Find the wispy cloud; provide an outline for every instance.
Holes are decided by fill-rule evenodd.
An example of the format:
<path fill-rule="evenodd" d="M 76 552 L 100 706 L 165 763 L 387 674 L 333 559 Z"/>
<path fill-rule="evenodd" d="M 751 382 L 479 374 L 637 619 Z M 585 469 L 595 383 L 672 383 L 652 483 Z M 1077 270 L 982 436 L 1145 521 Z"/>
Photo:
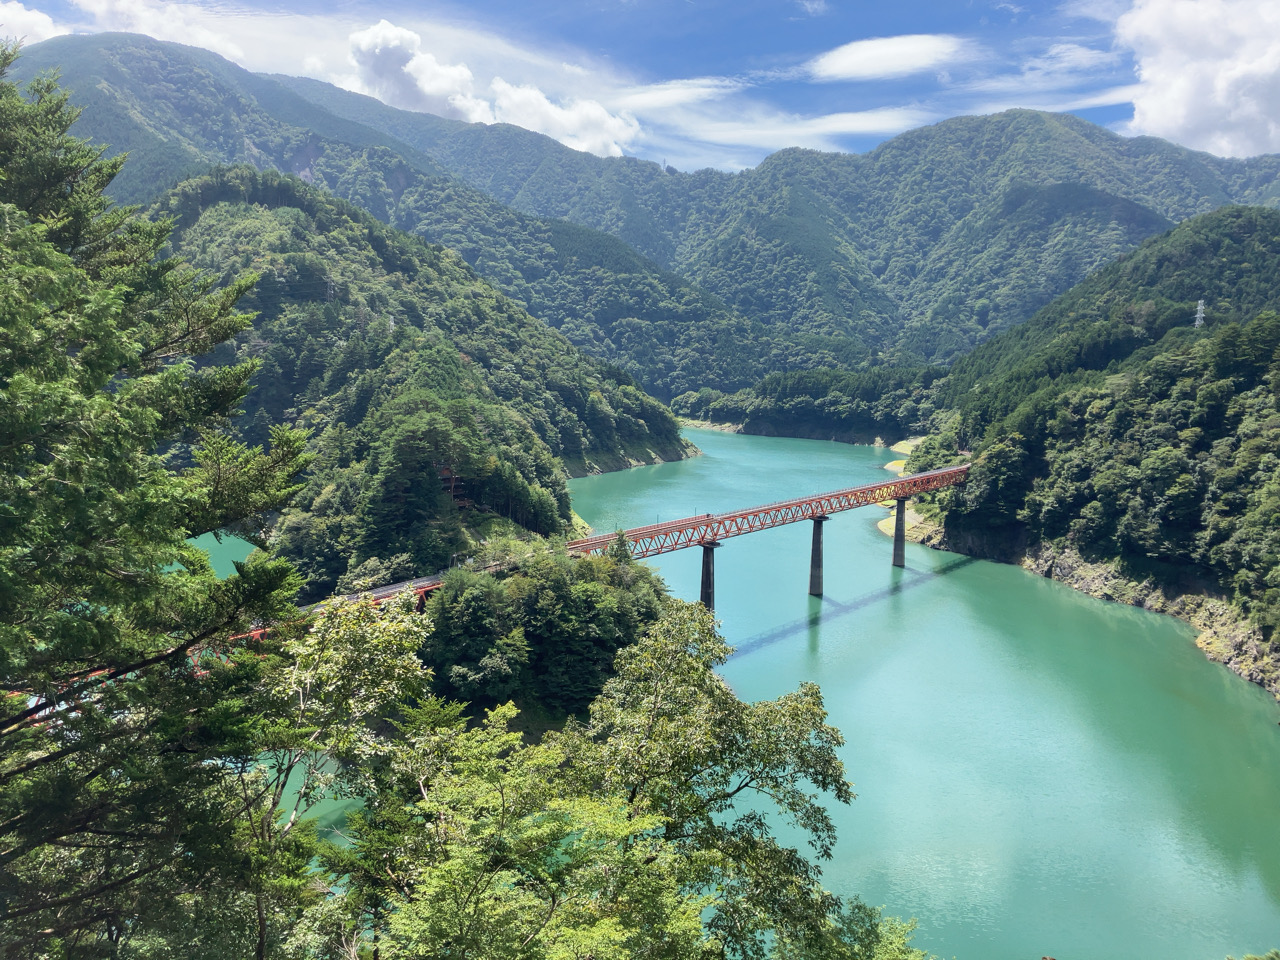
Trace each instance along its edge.
<path fill-rule="evenodd" d="M 1108 23 L 1112 23 L 1130 8 L 1132 0 L 1068 0 L 1058 6 L 1058 12 L 1065 16 L 1099 21 Z"/>
<path fill-rule="evenodd" d="M 706 77 L 675 80 L 624 89 L 612 96 L 611 102 L 626 109 L 644 112 L 719 100 L 747 89 L 750 85 L 745 81 L 732 78 Z"/>
<path fill-rule="evenodd" d="M 646 136 L 674 157 L 693 151 L 711 152 L 706 145 L 719 147 L 720 166 L 739 168 L 757 163 L 732 158 L 757 157 L 761 151 L 773 151 L 794 146 L 833 151 L 841 150 L 842 138 L 850 136 L 891 135 L 940 119 L 935 112 L 920 106 L 889 107 L 806 116 L 773 110 L 758 104 L 735 112 L 676 112 L 652 123 Z"/>
<path fill-rule="evenodd" d="M 1051 44 L 1046 50 L 1026 58 L 1012 70 L 1007 70 L 972 79 L 964 87 L 970 91 L 985 93 L 1007 93 L 1017 95 L 1025 99 L 1027 95 L 1039 95 L 1049 92 L 1062 92 L 1077 91 L 1083 88 L 1093 89 L 1108 77 L 1124 69 L 1123 57 L 1115 50 L 1101 50 L 1071 42 Z"/>
<path fill-rule="evenodd" d="M 797 7 L 808 16 L 818 16 L 829 12 L 829 6 L 826 0 L 795 0 Z"/>
<path fill-rule="evenodd" d="M 995 113 L 1017 108 L 1053 112 L 1067 112 L 1125 105 L 1133 102 L 1134 98 L 1141 91 L 1137 84 L 1124 84 L 1091 91 L 1056 91 L 1048 90 L 1030 94 L 1010 95 L 1004 97 L 994 96 L 989 100 L 975 101 L 973 113 L 981 115 Z"/>
<path fill-rule="evenodd" d="M 853 41 L 822 54 L 806 63 L 806 68 L 814 79 L 826 81 L 892 79 L 935 70 L 948 65 L 972 59 L 976 54 L 975 46 L 965 38 L 946 34 L 915 34 Z"/>

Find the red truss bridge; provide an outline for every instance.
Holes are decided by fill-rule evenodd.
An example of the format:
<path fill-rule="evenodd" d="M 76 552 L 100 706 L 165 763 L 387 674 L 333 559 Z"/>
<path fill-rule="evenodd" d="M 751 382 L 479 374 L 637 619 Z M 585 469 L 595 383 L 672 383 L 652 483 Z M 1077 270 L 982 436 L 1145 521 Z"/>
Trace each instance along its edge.
<path fill-rule="evenodd" d="M 902 501 L 918 494 L 937 490 L 962 482 L 970 468 L 965 465 L 937 470 L 812 496 L 798 498 L 722 514 L 706 514 L 644 526 L 623 531 L 632 558 L 642 559 L 685 548 L 713 543 L 732 537 L 804 520 L 824 519 L 831 514 L 890 500 Z M 571 554 L 600 554 L 616 541 L 617 533 L 597 535 L 569 542 L 566 547 Z"/>
<path fill-rule="evenodd" d="M 822 524 L 831 514 L 886 501 L 897 501 L 893 564 L 900 567 L 905 563 L 905 507 L 907 498 L 961 483 L 967 478 L 968 464 L 920 473 L 879 482 L 720 514 L 706 514 L 621 531 L 633 559 L 641 559 L 695 546 L 703 546 L 702 601 L 709 608 L 714 607 L 714 560 L 712 552 L 721 540 L 804 520 L 814 521 L 809 593 L 819 597 L 822 593 Z M 421 600 L 442 585 L 443 574 L 373 588 L 366 593 L 378 604 L 411 589 Z M 586 555 L 603 553 L 617 540 L 618 532 L 570 541 L 565 547 L 571 554 Z M 484 568 L 494 572 L 502 566 Z"/>
<path fill-rule="evenodd" d="M 701 600 L 708 609 L 714 608 L 714 549 L 725 539 L 804 520 L 814 522 L 809 594 L 822 596 L 822 524 L 831 514 L 886 501 L 897 501 L 892 565 L 905 566 L 905 509 L 907 498 L 964 482 L 970 466 L 961 465 L 721 514 L 707 514 L 620 531 L 633 558 L 641 559 L 695 546 L 703 547 Z M 365 595 L 378 605 L 410 589 L 417 595 L 420 612 L 427 595 L 443 585 L 443 573 L 375 588 L 347 598 L 353 600 Z M 567 552 L 580 555 L 601 554 L 617 541 L 618 532 L 575 540 L 566 544 Z M 199 675 L 206 672 L 200 661 L 207 651 L 201 646 L 187 653 L 193 670 Z M 234 641 L 259 640 L 271 628 L 263 626 L 230 639 Z M 110 682 L 104 670 L 78 679 L 87 680 L 102 674 L 101 682 Z M 507 568 L 502 563 L 481 568 L 491 573 Z M 308 607 L 306 612 L 317 612 L 332 600 Z"/>

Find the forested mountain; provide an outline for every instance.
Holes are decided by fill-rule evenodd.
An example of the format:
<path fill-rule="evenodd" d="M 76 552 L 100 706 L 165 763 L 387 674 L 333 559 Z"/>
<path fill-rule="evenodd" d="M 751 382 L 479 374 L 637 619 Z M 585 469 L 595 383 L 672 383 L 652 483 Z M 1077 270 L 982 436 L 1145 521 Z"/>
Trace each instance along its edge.
<path fill-rule="evenodd" d="M 663 399 L 705 387 L 731 391 L 753 385 L 769 372 L 948 362 L 999 330 L 1017 324 L 1101 265 L 1184 217 L 1232 202 L 1276 203 L 1278 158 L 1225 161 L 1150 138 L 1124 139 L 1076 118 L 1021 110 L 988 117 L 960 118 L 901 135 L 863 156 L 784 149 L 749 171 L 681 173 L 631 158 L 599 159 L 516 127 L 472 125 L 399 110 L 316 81 L 251 75 L 207 53 L 132 36 L 58 37 L 27 50 L 25 71 L 61 64 L 67 85 L 100 108 L 80 128 L 97 139 L 142 154 L 148 174 L 128 184 L 128 198 L 203 161 L 244 161 L 298 173 L 407 231 L 457 249 L 481 274 L 581 347 L 618 364 Z"/>
<path fill-rule="evenodd" d="M 358 118 L 432 157 L 459 176 L 522 211 L 563 218 L 608 231 L 719 295 L 754 319 L 751 307 L 789 294 L 801 327 L 827 307 L 849 323 L 864 324 L 868 341 L 899 351 L 901 358 L 950 359 L 1003 327 L 1016 324 L 1122 251 L 1188 217 L 1231 202 L 1274 205 L 1280 200 L 1280 157 L 1225 160 L 1148 137 L 1126 139 L 1073 116 L 1015 110 L 993 116 L 957 118 L 900 135 L 862 156 L 796 149 L 779 151 L 755 169 L 733 175 L 704 171 L 688 175 L 631 159 L 601 159 L 571 150 L 545 137 L 508 126 L 481 127 L 395 109 L 317 81 L 279 78 L 301 95 L 343 117 Z M 775 266 L 749 276 L 735 267 L 739 256 L 762 258 Z M 875 324 L 896 319 L 898 310 L 908 326 L 878 341 Z"/>
<path fill-rule="evenodd" d="M 631 372 L 650 391 L 665 398 L 710 382 L 735 388 L 749 384 L 773 366 L 783 366 L 800 353 L 787 336 L 772 342 L 760 324 L 746 322 L 718 301 L 604 233 L 520 214 L 446 173 L 430 159 L 384 135 L 325 113 L 270 79 L 255 76 L 206 51 L 128 34 L 55 38 L 28 49 L 18 64 L 23 76 L 58 67 L 76 102 L 89 106 L 75 132 L 129 154 L 141 172 L 125 181 L 115 193 L 123 202 L 152 199 L 157 190 L 217 163 L 244 162 L 293 174 L 359 206 L 386 223 L 456 251 L 486 279 L 577 344 Z M 818 362 L 837 363 L 841 357 L 826 354 Z"/>
<path fill-rule="evenodd" d="M 266 440 L 270 424 L 288 420 L 311 429 L 316 457 L 304 489 L 279 525 L 279 548 L 308 577 L 304 596 L 315 600 L 356 579 L 386 582 L 436 571 L 467 546 L 463 524 L 494 513 L 538 534 L 559 533 L 570 518 L 565 469 L 577 473 L 683 456 L 686 449 L 671 413 L 636 387 L 627 375 L 585 357 L 560 336 L 479 279 L 455 254 L 407 236 L 294 177 L 238 166 L 185 182 L 160 201 L 155 212 L 176 222 L 171 245 L 187 262 L 225 281 L 252 269 L 261 277 L 241 303 L 257 312 L 253 327 L 212 355 L 215 362 L 253 361 L 258 365 L 245 404 L 244 433 L 253 444 Z"/>
<path fill-rule="evenodd" d="M 1231 207 L 1191 219 L 1076 287 L 1024 325 L 989 341 L 960 362 L 934 389 L 942 430 L 919 447 L 909 465 L 913 470 L 950 461 L 958 448 L 972 446 L 977 456 L 966 487 L 940 497 L 948 544 L 957 549 L 1010 559 L 1041 550 L 1051 557 L 1069 549 L 1089 560 L 1115 562 L 1132 581 L 1150 579 L 1171 591 L 1224 596 L 1250 617 L 1265 638 L 1250 650 L 1240 671 L 1280 693 L 1280 486 L 1280 231 L 1280 211 Z M 1195 326 L 1198 299 L 1206 302 L 1204 325 Z"/>

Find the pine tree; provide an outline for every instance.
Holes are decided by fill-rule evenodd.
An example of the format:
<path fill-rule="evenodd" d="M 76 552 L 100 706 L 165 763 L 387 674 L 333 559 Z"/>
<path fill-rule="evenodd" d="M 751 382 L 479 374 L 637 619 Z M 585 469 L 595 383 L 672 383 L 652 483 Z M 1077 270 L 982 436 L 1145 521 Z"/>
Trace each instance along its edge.
<path fill-rule="evenodd" d="M 276 427 L 268 450 L 238 445 L 224 431 L 245 390 L 253 365 L 198 367 L 193 359 L 249 324 L 234 304 L 252 283 L 250 276 L 220 289 L 177 262 L 158 257 L 168 229 L 115 206 L 103 193 L 123 161 L 67 134 L 77 115 L 50 77 L 21 90 L 4 77 L 19 51 L 0 47 L 0 420 L 0 956 L 51 952 L 86 956 L 122 937 L 139 919 L 163 910 L 174 887 L 200 885 L 228 855 L 222 759 L 244 752 L 252 723 L 237 702 L 259 667 L 229 640 L 252 624 L 290 611 L 297 578 L 286 563 L 258 556 L 221 582 L 190 538 L 214 530 L 260 537 L 262 515 L 287 501 L 304 460 L 304 434 Z"/>

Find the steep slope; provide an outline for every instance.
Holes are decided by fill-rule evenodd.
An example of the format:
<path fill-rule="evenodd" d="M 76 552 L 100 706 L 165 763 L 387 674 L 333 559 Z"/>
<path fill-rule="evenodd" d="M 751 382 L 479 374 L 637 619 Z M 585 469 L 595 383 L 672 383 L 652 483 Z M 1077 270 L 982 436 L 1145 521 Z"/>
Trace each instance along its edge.
<path fill-rule="evenodd" d="M 691 175 L 663 170 L 658 164 L 629 157 L 606 159 L 569 148 L 549 137 L 510 124 L 473 124 L 390 107 L 373 98 L 312 79 L 274 75 L 270 78 L 339 117 L 369 125 L 430 156 L 466 182 L 518 210 L 532 215 L 551 216 L 605 230 L 661 264 L 675 265 L 681 225 L 700 208 L 709 211 L 724 202 L 734 178 L 712 169 Z"/>
<path fill-rule="evenodd" d="M 961 412 L 961 442 L 976 443 L 1023 408 L 1030 410 L 1051 402 L 1062 384 L 1095 377 L 1108 368 L 1162 347 L 1166 336 L 1175 341 L 1197 335 L 1191 326 L 1198 300 L 1205 299 L 1209 321 L 1244 323 L 1262 311 L 1280 308 L 1280 213 L 1260 207 L 1230 207 L 1191 220 L 1141 246 L 1137 251 L 1091 276 L 1020 327 L 1004 333 L 957 362 L 940 386 L 940 403 Z"/>
<path fill-rule="evenodd" d="M 1200 617 L 1200 626 L 1219 628 L 1201 640 L 1211 654 L 1280 694 L 1280 363 L 1280 212 L 1235 206 L 1196 217 L 1095 275 L 1040 312 L 1031 322 L 994 338 L 956 366 L 939 391 L 957 415 L 943 418 L 947 428 L 918 447 L 908 467 L 921 468 L 949 461 L 959 446 L 974 444 L 978 454 L 965 489 L 940 497 L 947 545 L 969 553 L 1029 562 L 1046 575 L 1060 576 L 1094 591 Z M 1208 616 L 1205 598 L 1223 598 L 1251 620 L 1254 630 L 1223 630 L 1223 618 Z M 1206 323 L 1194 326 L 1197 299 L 1206 300 Z"/>
<path fill-rule="evenodd" d="M 283 79 L 293 90 L 342 116 L 357 117 L 421 150 L 473 185 L 530 213 L 561 217 L 614 233 L 755 317 L 754 308 L 767 317 L 786 292 L 799 323 L 834 313 L 875 343 L 877 321 L 893 323 L 897 311 L 907 318 L 906 328 L 892 342 L 897 359 L 950 360 L 1001 329 L 1016 324 L 1100 266 L 1175 222 L 1228 203 L 1276 204 L 1280 198 L 1280 157 L 1223 160 L 1151 137 L 1123 138 L 1072 116 L 1016 110 L 993 116 L 957 118 L 898 136 L 865 155 L 829 154 L 797 149 L 781 151 L 744 174 L 679 174 L 631 159 L 607 160 L 580 154 L 544 137 L 511 128 L 488 128 L 399 111 L 318 82 Z M 770 264 L 756 279 L 735 262 L 744 255 L 751 264 Z"/>
<path fill-rule="evenodd" d="M 465 530 L 498 515 L 538 534 L 562 533 L 570 516 L 565 481 L 569 473 L 684 456 L 687 450 L 668 411 L 636 388 L 627 376 L 583 356 L 568 342 L 481 280 L 456 255 L 385 227 L 369 215 L 293 178 L 240 166 L 183 183 L 161 200 L 156 213 L 175 219 L 174 250 L 196 267 L 223 277 L 254 269 L 262 278 L 243 304 L 259 312 L 253 328 L 212 358 L 215 362 L 255 357 L 259 364 L 241 426 L 252 442 L 262 441 L 270 422 L 295 422 L 312 429 L 317 458 L 306 488 L 279 526 L 280 549 L 308 576 L 308 599 L 363 578 L 388 580 L 431 572 L 471 549 Z"/>
<path fill-rule="evenodd" d="M 329 141 L 351 148 L 380 146 L 392 149 L 416 170 L 447 176 L 445 169 L 421 153 L 366 126 L 335 117 L 270 80 L 263 79 L 204 49 L 156 41 L 134 34 L 105 34 L 58 37 L 26 48 L 10 74 L 20 82 L 42 72 L 57 71 L 83 112 L 74 132 L 108 146 L 110 155 L 129 152 L 129 160 L 109 190 L 122 203 L 144 203 L 185 177 L 206 170 L 211 164 L 244 162 L 308 176 L 308 168 Z"/>
<path fill-rule="evenodd" d="M 20 78 L 59 65 L 76 102 L 89 107 L 76 125 L 76 133 L 132 155 L 115 196 L 124 201 L 145 199 L 183 177 L 216 163 L 243 162 L 296 174 L 408 232 L 455 249 L 489 281 L 578 344 L 630 371 L 651 391 L 666 397 L 710 382 L 736 389 L 792 358 L 791 343 L 775 346 L 761 327 L 733 314 L 720 301 L 649 261 L 607 234 L 521 215 L 444 172 L 433 160 L 381 133 L 326 113 L 272 80 L 253 75 L 208 52 L 138 36 L 118 34 L 56 38 L 30 48 L 19 62 Z"/>
<path fill-rule="evenodd" d="M 1017 324 L 1096 268 L 1177 220 L 1231 202 L 1277 202 L 1280 159 L 1225 161 L 1150 138 L 1125 139 L 1077 118 L 1019 110 L 988 117 L 958 118 L 897 137 L 864 156 L 785 149 L 743 174 L 679 173 L 637 160 L 594 158 L 517 127 L 462 124 L 398 110 L 315 82 L 250 75 L 207 54 L 138 38 L 70 37 L 33 47 L 44 63 L 65 60 L 69 84 L 119 102 L 92 133 L 176 161 L 173 151 L 210 160 L 238 159 L 297 172 L 402 228 L 456 248 L 485 276 L 586 349 L 619 364 L 663 398 L 704 387 L 737 390 L 776 370 L 947 363 L 1000 330 Z M 633 248 L 515 212 L 494 199 L 607 232 Z"/>

